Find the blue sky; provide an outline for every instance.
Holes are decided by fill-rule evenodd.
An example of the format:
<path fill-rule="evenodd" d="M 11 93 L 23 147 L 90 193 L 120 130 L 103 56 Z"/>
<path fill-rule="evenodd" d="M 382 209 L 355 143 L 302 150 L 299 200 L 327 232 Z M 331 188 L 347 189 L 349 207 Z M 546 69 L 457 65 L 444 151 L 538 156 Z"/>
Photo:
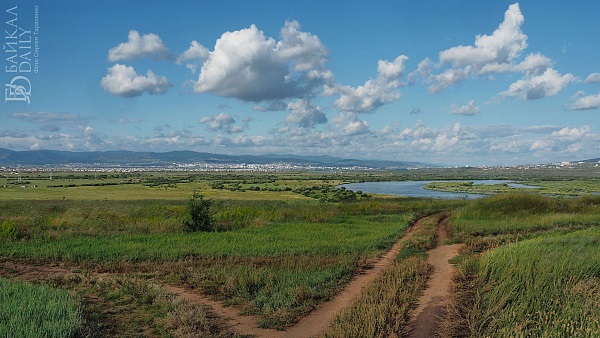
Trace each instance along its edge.
<path fill-rule="evenodd" d="M 13 89 L 0 105 L 0 147 L 16 150 L 49 149 L 78 151 L 125 150 L 155 151 L 188 150 L 233 154 L 293 153 L 305 155 L 318 154 L 365 159 L 384 159 L 462 165 L 543 163 L 600 157 L 600 25 L 598 1 L 442 1 L 203 1 L 197 2 L 97 1 L 8 1 L 1 6 L 4 55 L 0 71 L 6 90 Z M 18 26 L 22 42 L 13 45 L 10 37 Z M 12 65 L 23 63 L 22 72 L 10 72 Z M 34 55 L 35 37 L 39 50 Z"/>

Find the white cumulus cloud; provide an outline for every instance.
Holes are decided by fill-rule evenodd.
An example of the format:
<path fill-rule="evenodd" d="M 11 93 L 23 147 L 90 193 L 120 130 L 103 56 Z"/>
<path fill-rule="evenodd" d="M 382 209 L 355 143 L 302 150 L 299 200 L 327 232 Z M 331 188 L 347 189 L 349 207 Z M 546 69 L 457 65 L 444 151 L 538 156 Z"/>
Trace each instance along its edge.
<path fill-rule="evenodd" d="M 586 83 L 595 83 L 600 82 L 600 73 L 593 73 L 589 75 L 588 76 L 584 81 Z"/>
<path fill-rule="evenodd" d="M 596 109 L 600 107 L 600 92 L 594 95 L 583 96 L 581 92 L 577 99 L 568 107 L 572 110 L 587 110 Z"/>
<path fill-rule="evenodd" d="M 591 130 L 590 126 L 584 125 L 580 128 L 573 128 L 565 127 L 557 131 L 551 133 L 551 137 L 569 141 L 575 141 L 580 140 L 589 134 Z"/>
<path fill-rule="evenodd" d="M 281 31 L 282 40 L 278 42 L 274 39 L 266 36 L 254 24 L 248 28 L 232 32 L 226 32 L 216 41 L 214 49 L 202 67 L 198 80 L 193 88 L 197 92 L 209 92 L 220 96 L 236 98 L 243 101 L 257 102 L 301 97 L 312 94 L 317 87 L 325 83 L 332 81 L 333 75 L 325 66 L 329 53 L 318 37 L 309 33 L 300 31 L 300 25 L 295 21 L 287 21 Z"/>
<path fill-rule="evenodd" d="M 326 87 L 325 94 L 330 96 L 337 95 L 341 96 L 335 102 L 335 107 L 342 111 L 363 112 L 370 112 L 387 103 L 393 102 L 399 99 L 402 94 L 397 90 L 403 85 L 399 79 L 403 75 L 404 69 L 404 64 L 408 57 L 401 55 L 392 62 L 381 60 L 378 61 L 378 75 L 376 79 L 367 80 L 365 84 L 357 87 L 345 86 L 337 84 L 334 86 Z"/>
<path fill-rule="evenodd" d="M 167 59 L 171 57 L 171 54 L 158 35 L 154 34 L 147 34 L 141 35 L 137 30 L 130 30 L 128 36 L 128 41 L 110 49 L 108 53 L 108 60 L 112 62 L 135 59 L 145 57 L 153 57 L 157 59 Z"/>
<path fill-rule="evenodd" d="M 452 106 L 451 111 L 452 114 L 459 115 L 470 116 L 478 114 L 482 111 L 480 109 L 477 105 L 476 107 L 474 100 L 471 100 L 465 105 L 459 107 L 455 106 Z"/>
<path fill-rule="evenodd" d="M 209 58 L 210 53 L 208 49 L 196 41 L 194 39 L 191 43 L 189 48 L 177 58 L 176 62 L 180 64 L 185 61 L 192 60 L 199 60 L 203 61 Z"/>
<path fill-rule="evenodd" d="M 195 73 L 199 65 L 200 64 L 207 60 L 210 55 L 210 51 L 195 40 L 191 42 L 190 47 L 179 56 L 177 58 L 175 63 L 180 64 L 186 62 L 186 67 L 193 73 Z"/>
<path fill-rule="evenodd" d="M 127 98 L 141 95 L 146 92 L 152 95 L 165 93 L 173 85 L 163 76 L 158 76 L 149 69 L 146 76 L 137 74 L 133 67 L 120 64 L 116 64 L 108 69 L 108 73 L 101 81 L 101 86 L 108 92 L 114 95 Z"/>
<path fill-rule="evenodd" d="M 474 46 L 459 46 L 440 52 L 439 58 L 441 62 L 446 62 L 451 63 L 457 67 L 468 65 L 476 66 L 478 69 L 489 63 L 508 63 L 515 59 L 527 46 L 527 36 L 521 32 L 521 26 L 524 21 L 524 17 L 521 12 L 518 3 L 509 6 L 505 14 L 504 20 L 494 32 L 492 35 L 480 35 L 476 36 Z"/>
<path fill-rule="evenodd" d="M 513 83 L 507 91 L 500 93 L 498 97 L 516 97 L 526 100 L 538 99 L 543 97 L 555 95 L 571 83 L 575 81 L 575 77 L 571 74 L 562 75 L 552 68 L 553 61 L 540 53 L 531 53 L 519 62 L 519 59 L 527 47 L 527 36 L 522 32 L 521 27 L 524 22 L 524 17 L 517 2 L 509 6 L 505 13 L 504 20 L 491 35 L 476 35 L 474 45 L 452 47 L 439 53 L 439 63 L 434 67 L 429 59 L 423 60 L 416 71 L 412 72 L 409 77 L 412 83 L 419 77 L 430 83 L 428 93 L 438 93 L 454 85 L 476 76 L 491 76 L 497 73 L 523 73 L 523 78 Z M 436 74 L 431 71 L 435 68 L 441 68 L 440 72 Z"/>
<path fill-rule="evenodd" d="M 323 124 L 327 122 L 327 118 L 319 106 L 316 106 L 307 100 L 303 99 L 300 99 L 293 102 L 288 103 L 288 107 L 290 114 L 286 117 L 285 122 L 288 125 L 292 124 L 304 128 L 313 128 L 319 124 Z"/>
<path fill-rule="evenodd" d="M 343 135 L 348 136 L 360 135 L 365 134 L 369 132 L 369 124 L 365 121 L 361 120 L 357 117 L 356 113 L 347 111 L 342 111 L 332 120 L 337 130 L 341 130 Z"/>
<path fill-rule="evenodd" d="M 557 71 L 549 67 L 543 74 L 532 76 L 528 76 L 510 85 L 507 91 L 500 93 L 500 96 L 505 97 L 516 97 L 525 100 L 532 100 L 555 95 L 576 79 L 572 74 L 566 74 L 562 75 Z"/>
<path fill-rule="evenodd" d="M 244 128 L 241 126 L 235 126 L 236 120 L 230 115 L 226 113 L 222 112 L 220 114 L 213 116 L 204 117 L 198 122 L 201 124 L 206 124 L 208 129 L 214 131 L 220 131 L 224 130 L 228 133 L 234 133 L 243 132 Z"/>

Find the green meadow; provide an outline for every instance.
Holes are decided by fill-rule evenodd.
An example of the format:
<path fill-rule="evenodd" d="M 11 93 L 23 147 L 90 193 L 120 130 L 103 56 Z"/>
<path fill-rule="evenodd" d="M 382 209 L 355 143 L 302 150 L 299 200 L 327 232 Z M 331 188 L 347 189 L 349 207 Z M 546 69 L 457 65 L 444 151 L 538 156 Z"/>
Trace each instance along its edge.
<path fill-rule="evenodd" d="M 538 175 L 537 185 L 567 192 L 563 194 L 531 191 L 509 191 L 476 200 L 439 200 L 375 195 L 336 188 L 340 183 L 433 178 L 436 172 L 428 169 L 418 172 L 380 173 L 57 173 L 35 173 L 0 176 L 0 308 L 0 337 L 4 327 L 21 336 L 101 337 L 106 336 L 173 336 L 234 337 L 235 333 L 223 329 L 223 322 L 204 307 L 180 300 L 164 291 L 167 284 L 198 292 L 240 312 L 257 316 L 260 327 L 284 330 L 338 293 L 354 275 L 367 268 L 399 239 L 416 220 L 429 216 L 410 241 L 406 242 L 392 265 L 361 293 L 355 304 L 338 314 L 326 337 L 364 336 L 379 337 L 401 336 L 431 271 L 426 262 L 427 251 L 437 245 L 435 231 L 439 218 L 447 215 L 451 242 L 463 244 L 462 254 L 454 262 L 457 269 L 448 313 L 444 318 L 442 336 L 455 337 L 519 336 L 590 337 L 600 329 L 598 308 L 600 197 L 592 195 L 597 178 L 576 171 L 570 179 L 566 173 Z M 211 201 L 215 232 L 190 232 L 185 225 L 189 210 L 187 202 L 195 190 Z M 466 179 L 491 178 L 489 173 L 470 171 L 439 171 L 439 178 Z M 39 321 L 39 332 L 14 320 L 14 311 L 30 311 Z M 58 272 L 27 275 L 18 271 L 35 267 L 54 267 Z M 534 184 L 532 178 L 516 172 L 499 177 Z M 553 197 L 587 189 L 583 197 Z M 17 309 L 17 304 L 27 305 L 30 309 Z"/>
<path fill-rule="evenodd" d="M 485 337 L 491 336 L 530 337 L 594 337 L 600 330 L 599 294 L 600 270 L 600 197 L 568 198 L 559 198 L 528 194 L 505 194 L 476 201 L 453 212 L 451 218 L 455 241 L 464 243 L 463 253 L 458 262 L 453 295 L 445 330 L 447 336 Z"/>
<path fill-rule="evenodd" d="M 79 300 L 68 292 L 43 285 L 37 285 L 21 282 L 14 282 L 0 278 L 0 337 L 70 337 L 75 335 L 83 324 L 80 312 Z"/>

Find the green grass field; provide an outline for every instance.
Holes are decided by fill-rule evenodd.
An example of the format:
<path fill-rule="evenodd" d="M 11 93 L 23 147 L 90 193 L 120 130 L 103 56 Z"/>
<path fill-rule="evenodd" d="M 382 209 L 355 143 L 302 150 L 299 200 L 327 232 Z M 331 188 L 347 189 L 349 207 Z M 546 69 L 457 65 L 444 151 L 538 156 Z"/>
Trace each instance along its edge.
<path fill-rule="evenodd" d="M 476 283 L 485 287 L 475 300 L 475 307 L 479 312 L 472 314 L 475 319 L 473 324 L 475 336 L 485 336 L 496 335 L 500 336 L 563 337 L 592 337 L 600 331 L 600 228 L 595 227 L 566 234 L 552 234 L 508 245 L 485 254 L 480 260 Z"/>
<path fill-rule="evenodd" d="M 29 283 L 15 282 L 0 278 L 0 337 L 21 337 L 25 338 L 32 337 L 75 337 L 83 322 L 80 312 L 80 306 L 77 299 L 67 292 L 42 285 L 34 285 Z"/>

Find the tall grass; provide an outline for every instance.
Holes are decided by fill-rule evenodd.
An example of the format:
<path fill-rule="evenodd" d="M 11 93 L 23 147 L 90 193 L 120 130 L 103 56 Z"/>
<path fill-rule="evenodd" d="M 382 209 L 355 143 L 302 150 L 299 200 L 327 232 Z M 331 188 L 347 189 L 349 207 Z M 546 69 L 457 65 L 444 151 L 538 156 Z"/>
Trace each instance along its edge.
<path fill-rule="evenodd" d="M 437 243 L 436 231 L 439 223 L 446 215 L 442 213 L 423 218 L 419 227 L 415 229 L 410 238 L 403 239 L 403 245 L 393 264 L 374 280 L 360 295 L 355 302 L 336 317 L 331 328 L 325 337 L 400 337 L 405 330 L 410 320 L 410 311 L 414 308 L 419 296 L 426 285 L 427 279 L 432 270 L 428 264 L 426 251 L 435 247 Z"/>
<path fill-rule="evenodd" d="M 314 254 L 330 254 L 357 253 L 374 254 L 392 244 L 402 232 L 407 223 L 405 216 L 401 215 L 383 220 L 375 216 L 344 218 L 326 224 L 297 222 L 241 229 L 237 231 L 214 233 L 189 233 L 134 235 L 114 235 L 102 237 L 82 236 L 70 237 L 59 240 L 36 240 L 7 242 L 0 246 L 0 256 L 48 261 L 88 261 L 100 263 L 105 262 L 132 261 L 153 261 L 174 260 L 192 257 L 245 257 L 265 256 L 269 257 Z"/>
<path fill-rule="evenodd" d="M 228 305 L 236 305 L 243 308 L 244 312 L 259 315 L 261 319 L 260 326 L 282 328 L 296 322 L 300 316 L 312 310 L 320 303 L 334 295 L 339 289 L 365 261 L 356 255 L 317 255 L 270 258 L 233 258 L 207 259 L 180 265 L 172 274 L 167 275 L 173 282 L 185 284 L 189 287 L 200 289 L 206 293 L 224 301 Z"/>
<path fill-rule="evenodd" d="M 556 198 L 531 194 L 504 194 L 475 201 L 452 213 L 451 221 L 454 233 L 463 241 L 469 237 L 533 232 L 547 230 L 558 227 L 567 228 L 600 224 L 600 196 L 576 198 Z"/>
<path fill-rule="evenodd" d="M 33 337 L 75 337 L 79 330 L 83 321 L 81 317 L 78 301 L 66 291 L 54 289 L 43 285 L 34 285 L 22 282 L 15 282 L 0 278 L 0 337 L 22 337 L 26 338 Z"/>
<path fill-rule="evenodd" d="M 397 260 L 387 269 L 370 285 L 364 290 L 354 304 L 339 314 L 334 321 L 331 329 L 326 333 L 324 337 L 400 337 L 410 321 L 410 312 L 413 308 L 420 294 L 426 285 L 427 277 L 431 271 L 424 257 L 413 256 Z"/>
<path fill-rule="evenodd" d="M 0 223 L 5 221 L 15 225 L 16 237 L 27 239 L 54 238 L 58 239 L 71 236 L 105 236 L 117 234 L 184 233 L 183 223 L 188 211 L 186 203 L 187 197 L 178 201 L 168 200 L 133 200 L 129 201 L 81 200 L 59 200 L 55 201 L 35 200 L 0 200 Z M 274 201 L 256 200 L 222 200 L 214 199 L 212 209 L 219 229 L 236 229 L 292 222 L 327 223 L 340 217 L 357 216 L 431 213 L 441 210 L 448 210 L 461 203 L 456 201 L 435 201 L 424 199 L 386 199 L 337 204 L 329 203 L 321 203 L 315 200 Z"/>
<path fill-rule="evenodd" d="M 476 283 L 482 287 L 476 298 L 471 326 L 474 337 L 495 336 L 576 337 L 595 337 L 600 331 L 600 257 L 598 250 L 600 243 L 600 229 L 592 228 L 564 235 L 555 235 L 533 239 L 505 246 L 484 255 L 480 261 Z"/>
<path fill-rule="evenodd" d="M 182 299 L 169 294 L 159 285 L 131 274 L 111 275 L 104 274 L 96 275 L 84 273 L 80 275 L 80 284 L 73 286 L 84 296 L 83 311 L 86 323 L 77 337 L 213 337 L 231 337 L 230 332 L 222 332 L 221 321 L 215 319 L 208 308 L 190 303 Z"/>
<path fill-rule="evenodd" d="M 463 337 L 509 336 L 514 337 L 592 337 L 598 332 L 600 319 L 598 290 L 600 285 L 600 257 L 598 253 L 600 230 L 600 198 L 596 196 L 577 198 L 556 198 L 527 194 L 506 194 L 475 201 L 451 214 L 451 222 L 455 237 L 464 243 L 463 258 L 458 266 L 448 319 L 444 325 L 446 336 Z"/>

